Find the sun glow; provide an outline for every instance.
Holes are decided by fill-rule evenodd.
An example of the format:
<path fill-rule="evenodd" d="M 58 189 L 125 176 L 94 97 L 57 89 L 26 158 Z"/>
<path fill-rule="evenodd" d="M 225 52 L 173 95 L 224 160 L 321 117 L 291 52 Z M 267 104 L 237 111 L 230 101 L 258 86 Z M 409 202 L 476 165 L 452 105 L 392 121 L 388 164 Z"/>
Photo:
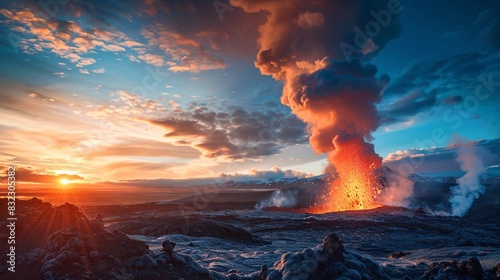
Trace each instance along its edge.
<path fill-rule="evenodd" d="M 60 182 L 62 185 L 68 185 L 71 181 L 67 179 L 61 179 Z"/>

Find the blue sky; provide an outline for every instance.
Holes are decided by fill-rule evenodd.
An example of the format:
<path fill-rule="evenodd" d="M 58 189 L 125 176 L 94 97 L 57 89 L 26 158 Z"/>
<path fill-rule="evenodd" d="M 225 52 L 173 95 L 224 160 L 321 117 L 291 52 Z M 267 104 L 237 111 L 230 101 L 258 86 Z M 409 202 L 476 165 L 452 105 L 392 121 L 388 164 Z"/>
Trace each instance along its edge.
<path fill-rule="evenodd" d="M 236 1 L 226 2 L 196 1 L 112 1 L 69 1 L 49 10 L 33 1 L 19 1 L 0 4 L 0 95 L 3 99 L 0 110 L 2 120 L 0 141 L 2 162 L 17 164 L 35 177 L 41 175 L 54 177 L 72 175 L 75 179 L 89 182 L 168 178 L 173 179 L 217 177 L 223 174 L 258 174 L 257 171 L 280 170 L 282 176 L 306 176 L 322 174 L 326 164 L 326 154 L 315 154 L 308 141 L 308 128 L 280 101 L 283 84 L 260 71 L 254 63 L 261 46 L 259 26 L 266 22 L 266 11 L 250 12 Z M 401 1 L 402 12 L 393 16 L 389 26 L 370 39 L 370 49 L 359 58 L 365 63 L 372 63 L 378 67 L 377 77 L 385 73 L 391 77 L 377 106 L 380 122 L 373 136 L 375 151 L 384 158 L 398 150 L 448 146 L 452 134 L 458 134 L 471 140 L 499 139 L 500 37 L 500 4 L 496 1 L 448 1 Z M 320 22 L 305 21 L 312 25 L 322 23 L 328 38 L 337 36 L 349 44 L 356 26 L 362 29 L 375 18 L 368 11 L 382 11 L 390 1 L 355 1 L 350 4 L 334 1 L 339 7 L 337 11 L 323 10 Z M 304 57 L 312 63 L 323 58 L 314 46 Z M 321 40 L 323 48 L 338 48 L 334 41 Z M 317 9 L 297 4 L 297 9 Z"/>

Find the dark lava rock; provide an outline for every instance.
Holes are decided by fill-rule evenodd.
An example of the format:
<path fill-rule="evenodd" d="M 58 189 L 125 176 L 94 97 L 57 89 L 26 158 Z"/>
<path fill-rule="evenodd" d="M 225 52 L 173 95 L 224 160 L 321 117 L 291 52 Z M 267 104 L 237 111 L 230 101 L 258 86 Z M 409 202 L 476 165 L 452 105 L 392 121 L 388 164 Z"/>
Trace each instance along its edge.
<path fill-rule="evenodd" d="M 259 278 L 251 278 L 254 276 L 249 274 L 248 279 L 280 280 L 285 279 L 313 279 L 317 280 L 338 279 L 376 279 L 387 280 L 391 279 L 373 260 L 356 253 L 348 251 L 344 248 L 343 244 L 338 235 L 334 233 L 331 233 L 323 239 L 323 244 L 311 249 L 305 249 L 301 252 L 297 253 L 286 253 L 270 268 L 264 267 L 258 272 Z"/>
<path fill-rule="evenodd" d="M 394 252 L 388 255 L 387 257 L 390 258 L 401 258 L 412 253 L 408 252 L 404 252 L 400 251 L 398 252 Z"/>
<path fill-rule="evenodd" d="M 77 220 L 75 227 L 61 230 L 56 232 L 49 236 L 42 254 L 44 256 L 42 260 L 42 271 L 45 275 L 48 271 L 56 278 L 69 274 L 71 279 L 110 279 L 111 276 L 116 279 L 127 279 L 133 277 L 121 263 L 126 261 L 130 258 L 137 256 L 144 255 L 148 249 L 147 245 L 142 242 L 131 239 L 124 235 L 111 233 L 105 230 L 99 216 L 94 219 L 82 218 Z"/>
<path fill-rule="evenodd" d="M 147 245 L 143 242 L 131 239 L 120 231 L 109 232 L 103 227 L 102 218 L 98 215 L 95 219 L 80 218 L 77 222 L 75 227 L 58 231 L 52 234 L 48 239 L 43 252 L 42 273 L 52 275 L 53 279 L 149 279 L 177 279 L 181 278 L 188 279 L 209 279 L 209 271 L 202 267 L 187 255 L 179 254 L 174 251 L 175 243 L 167 240 L 163 243 L 165 253 L 161 252 L 157 254 L 150 252 Z M 173 262 L 173 266 L 168 264 Z"/>
<path fill-rule="evenodd" d="M 419 279 L 425 280 L 442 279 L 471 280 L 475 279 L 480 280 L 485 279 L 484 272 L 481 264 L 479 260 L 475 257 L 470 257 L 465 261 L 455 261 L 451 262 L 447 261 L 443 261 L 438 263 L 434 263 L 428 266 L 423 276 L 422 275 Z M 494 279 L 489 277 L 488 277 L 486 279 Z"/>
<path fill-rule="evenodd" d="M 169 255 L 170 259 L 172 259 L 173 258 L 172 254 L 174 249 L 176 245 L 176 243 L 167 239 L 162 241 L 162 251 Z"/>
<path fill-rule="evenodd" d="M 491 279 L 495 279 L 493 278 L 496 277 L 496 279 L 500 279 L 500 262 L 496 264 L 496 265 L 492 270 L 490 274 L 491 274 Z"/>
<path fill-rule="evenodd" d="M 55 207 L 48 203 L 37 198 L 33 198 L 29 200 L 16 200 L 16 212 L 19 215 L 18 220 L 23 221 L 16 224 L 16 244 L 17 249 L 26 250 L 30 250 L 42 246 L 49 235 L 58 230 L 75 226 L 78 219 L 86 217 L 80 209 L 74 205 L 68 203 Z M 4 233 L 6 220 L 7 211 L 0 213 L 0 219 L 1 232 Z M 7 199 L 0 199 L 0 207 L 5 207 L 2 209 L 7 209 Z M 1 242 L 1 246 L 7 243 Z"/>
<path fill-rule="evenodd" d="M 416 214 L 423 214 L 421 215 L 427 214 L 425 210 L 423 210 L 425 209 L 421 207 L 416 210 L 415 211 Z"/>
<path fill-rule="evenodd" d="M 476 246 L 477 244 L 473 241 L 469 239 L 467 239 L 467 240 L 459 242 L 458 245 L 459 246 Z"/>
<path fill-rule="evenodd" d="M 330 262 L 331 261 L 344 261 L 344 257 L 343 255 L 345 251 L 343 244 L 338 235 L 334 233 L 330 233 L 330 234 L 326 236 L 323 240 L 323 250 L 328 254 Z"/>
<path fill-rule="evenodd" d="M 131 239 L 125 233 L 118 231 L 109 232 L 105 229 L 101 214 L 90 220 L 77 206 L 67 204 L 56 207 L 35 198 L 30 200 L 16 200 L 16 206 L 19 213 L 23 213 L 22 222 L 16 230 L 16 246 L 17 252 L 15 278 L 5 275 L 6 265 L 0 264 L 0 279 L 30 279 L 34 280 L 43 279 L 51 280 L 70 279 L 131 279 L 145 280 L 166 279 L 195 279 L 206 280 L 211 279 L 208 270 L 202 267 L 190 257 L 173 251 L 174 246 L 172 246 L 171 258 L 162 253 L 156 254 L 148 251 L 148 246 L 143 242 Z M 2 211 L 0 224 L 5 222 L 7 216 Z M 0 199 L 0 205 L 6 206 L 7 199 Z M 129 265 L 139 261 L 143 264 L 139 267 Z M 166 258 L 173 259 L 173 265 L 166 262 Z M 8 242 L 1 242 L 0 246 L 5 247 Z"/>
<path fill-rule="evenodd" d="M 18 255 L 16 259 L 16 266 L 24 268 L 16 270 L 16 278 L 21 279 L 38 279 L 33 277 L 33 275 L 38 275 L 40 279 L 43 279 L 39 270 L 41 259 L 39 252 L 37 250 L 45 245 L 46 239 L 53 233 L 62 229 L 76 226 L 77 219 L 85 217 L 82 211 L 77 207 L 71 204 L 66 204 L 55 207 L 48 203 L 37 198 L 33 198 L 28 200 L 16 200 L 16 212 L 18 219 L 16 225 L 16 252 Z M 7 252 L 9 245 L 4 238 L 8 237 L 7 227 L 6 227 L 8 211 L 0 211 L 0 252 Z M 6 254 L 0 254 L 0 275 L 6 267 L 6 262 L 7 258 Z M 0 209 L 7 209 L 7 199 L 0 199 Z"/>
<path fill-rule="evenodd" d="M 483 269 L 479 260 L 475 257 L 469 257 L 467 260 L 466 269 L 468 274 L 472 275 L 475 279 L 483 279 Z"/>
<path fill-rule="evenodd" d="M 212 237 L 259 245 L 270 244 L 244 229 L 224 222 L 209 220 L 194 220 L 187 223 L 183 220 L 176 220 L 172 216 L 170 220 L 158 219 L 135 220 L 119 222 L 109 226 L 108 229 L 113 230 L 118 230 L 129 234 L 146 235 L 158 237 L 171 234 L 182 234 L 197 237 Z"/>

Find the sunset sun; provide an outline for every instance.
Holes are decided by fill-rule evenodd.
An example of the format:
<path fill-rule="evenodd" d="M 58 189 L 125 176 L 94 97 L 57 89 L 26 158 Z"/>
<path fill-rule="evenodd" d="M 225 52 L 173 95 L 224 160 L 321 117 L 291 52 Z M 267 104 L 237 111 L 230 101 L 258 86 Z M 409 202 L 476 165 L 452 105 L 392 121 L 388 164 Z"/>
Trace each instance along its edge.
<path fill-rule="evenodd" d="M 68 185 L 71 181 L 67 179 L 61 179 L 60 182 L 62 185 Z"/>

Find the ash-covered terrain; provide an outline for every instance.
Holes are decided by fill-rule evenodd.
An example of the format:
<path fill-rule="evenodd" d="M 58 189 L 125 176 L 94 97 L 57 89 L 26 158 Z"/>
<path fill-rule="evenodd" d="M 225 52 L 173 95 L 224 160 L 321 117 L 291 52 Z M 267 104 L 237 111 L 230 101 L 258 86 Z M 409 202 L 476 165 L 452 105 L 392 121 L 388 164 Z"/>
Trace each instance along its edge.
<path fill-rule="evenodd" d="M 431 179 L 413 176 L 417 190 L 410 208 L 386 206 L 369 210 L 340 212 L 315 215 L 298 211 L 304 202 L 309 200 L 306 187 L 318 187 L 323 178 L 296 180 L 242 183 L 228 182 L 218 194 L 192 196 L 181 200 L 168 202 L 154 202 L 134 205 L 76 206 L 67 204 L 56 207 L 35 198 L 18 202 L 17 212 L 21 213 L 18 219 L 16 273 L 7 272 L 6 255 L 2 255 L 1 279 L 270 279 L 500 279 L 500 189 L 494 177 L 483 183 L 486 192 L 478 198 L 464 217 L 444 216 L 450 187 L 455 183 L 452 178 Z M 2 223 L 1 244 L 3 253 L 7 250 L 7 227 Z M 234 192 L 234 188 L 245 189 L 244 184 L 253 184 L 254 190 Z M 269 191 L 270 187 L 283 187 L 278 191 Z M 5 198 L 0 204 L 6 206 Z"/>

